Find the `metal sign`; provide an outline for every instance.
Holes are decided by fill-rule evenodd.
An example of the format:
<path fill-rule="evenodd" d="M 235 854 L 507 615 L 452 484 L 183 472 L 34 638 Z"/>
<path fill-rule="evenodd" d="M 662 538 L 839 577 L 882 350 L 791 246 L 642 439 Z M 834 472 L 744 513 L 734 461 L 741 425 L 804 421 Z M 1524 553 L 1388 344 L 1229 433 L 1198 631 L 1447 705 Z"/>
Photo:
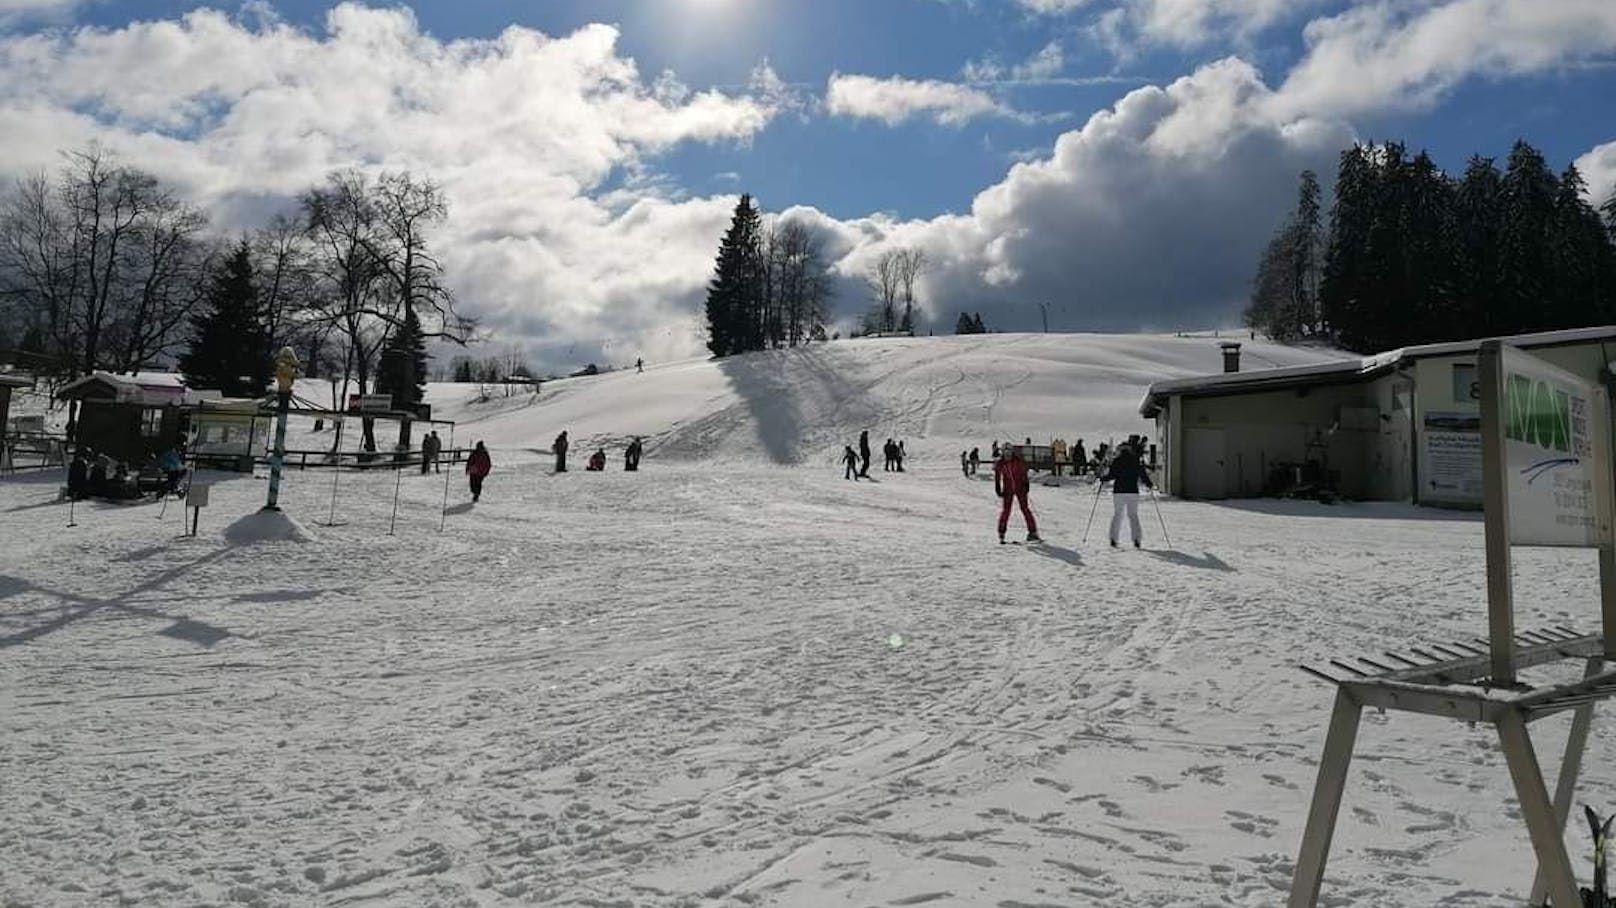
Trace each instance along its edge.
<path fill-rule="evenodd" d="M 1603 472 L 1595 466 L 1608 462 L 1605 389 L 1548 364 L 1513 347 L 1501 346 L 1495 386 L 1497 430 L 1501 433 L 1507 486 L 1510 543 L 1518 545 L 1592 547 L 1611 540 L 1610 518 L 1600 518 L 1596 484 L 1603 482 Z"/>
<path fill-rule="evenodd" d="M 194 508 L 208 507 L 210 486 L 209 484 L 193 482 L 188 491 L 186 501 L 187 507 Z"/>
<path fill-rule="evenodd" d="M 387 411 L 392 409 L 393 402 L 391 394 L 350 394 L 348 403 L 350 411 L 366 412 Z"/>

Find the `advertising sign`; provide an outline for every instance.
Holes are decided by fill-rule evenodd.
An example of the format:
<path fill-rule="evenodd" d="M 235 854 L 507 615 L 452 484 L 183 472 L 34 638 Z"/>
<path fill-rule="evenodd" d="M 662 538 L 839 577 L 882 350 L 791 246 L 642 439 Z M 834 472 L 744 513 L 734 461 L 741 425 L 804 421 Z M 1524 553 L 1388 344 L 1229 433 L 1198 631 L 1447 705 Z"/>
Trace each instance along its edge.
<path fill-rule="evenodd" d="M 1597 498 L 1608 478 L 1600 473 L 1610 469 L 1605 394 L 1601 387 L 1507 345 L 1500 352 L 1499 414 L 1504 445 L 1505 484 L 1509 518 L 1509 542 L 1518 545 L 1593 547 L 1608 537 L 1609 525 L 1602 527 Z"/>
<path fill-rule="evenodd" d="M 1442 412 L 1430 411 L 1424 415 L 1424 437 L 1426 453 L 1423 499 L 1455 503 L 1481 504 L 1483 498 L 1482 441 L 1479 413 Z"/>
<path fill-rule="evenodd" d="M 349 394 L 348 408 L 349 412 L 375 412 L 392 410 L 392 396 L 388 394 Z"/>

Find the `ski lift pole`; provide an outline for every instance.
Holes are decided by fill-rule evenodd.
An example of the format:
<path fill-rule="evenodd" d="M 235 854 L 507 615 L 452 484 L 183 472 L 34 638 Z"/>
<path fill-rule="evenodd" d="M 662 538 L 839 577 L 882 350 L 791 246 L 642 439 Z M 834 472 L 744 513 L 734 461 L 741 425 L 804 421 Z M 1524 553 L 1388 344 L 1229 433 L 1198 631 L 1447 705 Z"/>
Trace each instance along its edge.
<path fill-rule="evenodd" d="M 453 470 L 445 472 L 442 506 L 440 510 L 440 534 L 444 529 L 446 524 L 447 502 L 449 491 L 450 478 Z M 449 446 L 449 451 L 455 451 L 454 442 L 455 426 L 451 423 Z"/>
<path fill-rule="evenodd" d="M 1098 503 L 1103 487 L 1103 481 L 1097 478 L 1095 484 L 1096 490 L 1090 515 L 1080 544 L 1085 544 L 1088 533 L 1089 534 L 1097 509 Z"/>
<path fill-rule="evenodd" d="M 1170 550 L 1172 547 L 1170 539 L 1154 488 L 1150 488 L 1150 497 L 1157 514 L 1163 531 L 1164 541 Z"/>
<path fill-rule="evenodd" d="M 330 512 L 328 517 L 327 526 L 336 526 L 335 519 L 335 511 L 338 488 L 338 481 L 340 477 L 342 452 L 341 447 L 345 418 L 339 415 L 336 420 L 337 425 L 333 451 L 333 482 L 330 503 Z"/>
<path fill-rule="evenodd" d="M 396 521 L 403 469 L 401 465 L 395 469 L 395 492 L 393 498 L 392 512 L 388 534 L 393 536 L 396 525 Z"/>

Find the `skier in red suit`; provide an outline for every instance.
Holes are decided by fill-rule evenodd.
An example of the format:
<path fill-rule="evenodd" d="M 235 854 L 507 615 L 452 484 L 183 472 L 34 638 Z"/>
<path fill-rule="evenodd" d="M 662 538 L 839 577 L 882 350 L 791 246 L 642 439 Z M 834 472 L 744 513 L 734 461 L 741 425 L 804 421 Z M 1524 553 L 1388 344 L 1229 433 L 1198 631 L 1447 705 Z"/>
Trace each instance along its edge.
<path fill-rule="evenodd" d="M 1018 502 L 1027 527 L 1027 541 L 1032 542 L 1040 541 L 1035 520 L 1028 503 L 1030 484 L 1027 467 L 1021 456 L 1020 449 L 1010 445 L 1001 446 L 1001 458 L 996 462 L 994 472 L 995 490 L 1001 500 L 1001 509 L 998 522 L 998 534 L 1001 545 L 1005 542 L 1005 533 L 1013 504 Z"/>

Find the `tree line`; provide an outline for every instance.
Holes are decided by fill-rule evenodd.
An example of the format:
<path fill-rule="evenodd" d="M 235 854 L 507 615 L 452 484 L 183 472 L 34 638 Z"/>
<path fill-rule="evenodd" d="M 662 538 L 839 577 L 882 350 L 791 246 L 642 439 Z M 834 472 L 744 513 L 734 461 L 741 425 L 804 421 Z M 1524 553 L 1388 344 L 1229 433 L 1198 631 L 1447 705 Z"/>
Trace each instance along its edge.
<path fill-rule="evenodd" d="M 23 351 L 54 381 L 99 371 L 122 373 L 179 364 L 194 385 L 250 397 L 263 392 L 274 351 L 288 345 L 298 352 L 306 376 L 327 375 L 362 394 L 371 388 L 393 394 L 396 407 L 420 402 L 426 376 L 425 340 L 433 337 L 464 344 L 474 327 L 457 309 L 428 237 L 447 217 L 446 201 L 437 183 L 402 171 L 372 177 L 357 170 L 340 170 L 299 196 L 297 208 L 232 241 L 213 233 L 208 216 L 152 174 L 121 163 L 98 146 L 66 153 L 60 171 L 20 179 L 0 196 L 0 348 Z M 375 447 L 367 420 L 365 444 Z"/>
<path fill-rule="evenodd" d="M 1317 338 L 1357 352 L 1390 349 L 1407 345 L 1606 324 L 1616 316 L 1616 194 L 1596 210 L 1584 197 L 1587 185 L 1573 164 L 1556 176 L 1541 152 L 1523 141 L 1515 143 L 1501 171 L 1493 159 L 1474 155 L 1461 176 L 1445 174 L 1424 151 L 1411 157 L 1403 143 L 1361 144 L 1341 152 L 1333 206 L 1325 224 L 1316 174 L 1302 172 L 1297 205 L 1263 251 L 1254 279 L 1245 324 L 1278 340 Z"/>

